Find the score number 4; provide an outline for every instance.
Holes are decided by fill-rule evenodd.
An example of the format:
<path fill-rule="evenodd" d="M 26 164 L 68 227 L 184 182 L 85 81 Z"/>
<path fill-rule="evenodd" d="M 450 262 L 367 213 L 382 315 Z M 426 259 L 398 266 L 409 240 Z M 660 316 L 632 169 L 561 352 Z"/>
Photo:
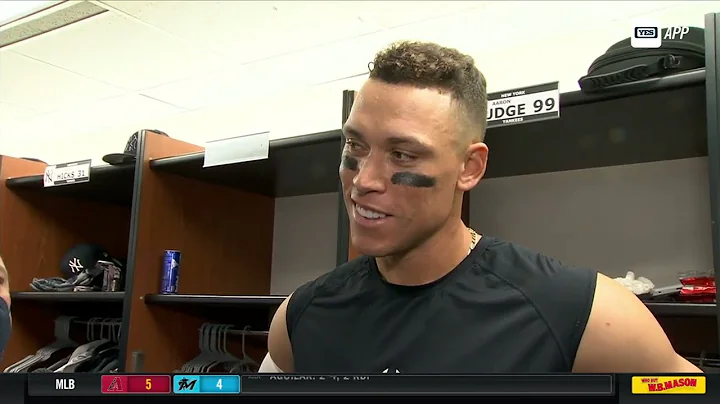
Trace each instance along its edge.
<path fill-rule="evenodd" d="M 200 392 L 207 394 L 236 394 L 240 392 L 240 377 L 236 375 L 216 376 L 200 376 Z"/>

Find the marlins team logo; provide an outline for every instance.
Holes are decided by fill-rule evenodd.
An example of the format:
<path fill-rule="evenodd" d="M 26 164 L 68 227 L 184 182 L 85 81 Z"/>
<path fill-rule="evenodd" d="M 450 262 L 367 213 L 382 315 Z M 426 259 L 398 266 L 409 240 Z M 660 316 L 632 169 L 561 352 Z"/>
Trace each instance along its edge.
<path fill-rule="evenodd" d="M 706 394 L 706 380 L 704 376 L 697 376 L 689 377 L 685 376 L 677 377 L 651 376 L 632 376 L 632 394 Z"/>

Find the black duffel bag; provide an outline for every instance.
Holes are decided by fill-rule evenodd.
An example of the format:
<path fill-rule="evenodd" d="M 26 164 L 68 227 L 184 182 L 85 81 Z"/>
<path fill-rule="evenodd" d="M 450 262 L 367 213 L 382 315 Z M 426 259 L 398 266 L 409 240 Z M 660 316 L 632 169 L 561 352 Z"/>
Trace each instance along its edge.
<path fill-rule="evenodd" d="M 705 46 L 704 29 L 695 27 L 689 27 L 689 31 L 683 35 L 682 39 L 663 39 L 661 47 L 657 48 L 639 49 L 631 47 L 631 38 L 625 39 L 612 45 L 603 55 L 594 60 L 588 70 L 588 74 L 580 78 L 578 82 L 582 91 L 588 93 L 597 92 L 609 87 L 641 80 L 653 77 L 660 77 L 684 71 L 705 67 Z M 668 28 L 661 29 L 661 38 L 665 37 Z"/>

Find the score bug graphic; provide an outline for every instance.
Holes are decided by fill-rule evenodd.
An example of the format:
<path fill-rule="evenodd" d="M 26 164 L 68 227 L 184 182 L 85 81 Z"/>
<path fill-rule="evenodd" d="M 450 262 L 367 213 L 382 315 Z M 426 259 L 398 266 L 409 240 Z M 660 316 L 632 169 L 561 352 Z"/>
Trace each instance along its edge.
<path fill-rule="evenodd" d="M 173 378 L 173 392 L 176 394 L 236 394 L 240 393 L 240 377 L 236 375 L 175 375 Z"/>
<path fill-rule="evenodd" d="M 170 376 L 164 375 L 149 375 L 145 376 L 129 375 L 103 375 L 101 379 L 102 394 L 169 394 L 171 391 Z"/>

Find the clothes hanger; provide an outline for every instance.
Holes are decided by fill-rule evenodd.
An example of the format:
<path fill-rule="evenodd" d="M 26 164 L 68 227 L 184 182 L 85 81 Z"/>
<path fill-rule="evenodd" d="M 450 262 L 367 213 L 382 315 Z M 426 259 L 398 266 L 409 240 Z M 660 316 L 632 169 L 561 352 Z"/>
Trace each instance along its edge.
<path fill-rule="evenodd" d="M 71 323 L 75 317 L 67 316 L 60 316 L 54 320 L 54 331 L 55 341 L 49 345 L 41 348 L 33 355 L 29 355 L 20 361 L 8 367 L 4 372 L 11 373 L 16 373 L 27 372 L 33 366 L 40 364 L 51 359 L 53 355 L 66 348 L 72 348 L 77 346 L 77 343 L 70 338 L 70 327 Z"/>
<path fill-rule="evenodd" d="M 224 358 L 224 363 L 230 366 L 226 366 L 228 372 L 239 364 L 243 364 L 243 359 L 238 358 L 229 351 L 227 347 L 227 339 L 229 331 L 232 329 L 232 326 L 227 326 L 223 331 L 222 351 Z"/>
<path fill-rule="evenodd" d="M 51 344 L 39 349 L 36 353 L 25 358 L 8 369 L 7 372 L 17 373 L 29 371 L 32 367 L 40 364 L 48 360 L 56 353 L 64 348 L 76 346 L 77 344 L 70 339 L 70 324 L 74 317 L 62 316 L 55 319 L 55 336 L 56 340 Z"/>
<path fill-rule="evenodd" d="M 102 322 L 101 327 L 101 334 L 100 338 L 110 340 L 113 344 L 109 344 L 104 347 L 98 348 L 89 360 L 79 364 L 75 367 L 74 372 L 87 372 L 94 373 L 98 372 L 112 362 L 118 359 L 119 349 L 117 344 L 119 339 L 118 334 L 115 330 L 116 327 L 120 327 L 119 321 L 115 319 L 107 319 Z M 107 336 L 103 335 L 105 330 L 107 331 Z"/>
<path fill-rule="evenodd" d="M 212 349 L 211 341 L 213 333 L 215 326 L 212 324 L 208 324 L 205 330 L 202 340 L 203 345 L 201 350 L 202 356 L 198 358 L 198 360 L 192 370 L 193 373 L 201 373 L 204 366 L 214 355 Z"/>
<path fill-rule="evenodd" d="M 98 359 L 98 353 L 99 352 L 95 351 L 91 353 L 88 352 L 88 356 L 87 360 L 82 361 L 78 362 L 75 356 L 75 363 L 69 364 L 63 369 L 64 373 L 72 372 L 73 373 L 78 373 L 82 372 L 87 368 L 94 365 Z M 94 328 L 91 332 L 90 339 L 93 341 L 97 341 L 105 339 L 110 339 L 105 336 L 106 327 L 109 320 L 106 319 L 100 319 L 95 324 L 98 328 L 99 335 L 96 338 Z"/>
<path fill-rule="evenodd" d="M 78 365 L 91 359 L 97 350 L 112 343 L 110 340 L 104 339 L 102 337 L 102 333 L 105 320 L 95 318 L 88 321 L 88 330 L 91 341 L 76 348 L 70 356 L 68 363 L 59 368 L 55 373 L 71 373 Z M 92 326 L 99 322 L 100 324 L 100 339 L 94 340 L 94 331 Z"/>
<path fill-rule="evenodd" d="M 215 365 L 219 359 L 218 346 L 217 342 L 219 337 L 219 330 L 221 325 L 216 324 L 212 324 L 210 327 L 208 343 L 208 347 L 209 355 L 207 361 L 199 365 L 200 368 L 198 370 L 199 373 L 207 373 L 211 367 Z"/>
<path fill-rule="evenodd" d="M 241 343 L 242 357 L 239 361 L 230 371 L 232 373 L 241 372 L 245 373 L 252 372 L 254 367 L 256 370 L 259 366 L 246 352 L 245 347 L 246 337 L 247 333 L 251 330 L 251 326 L 246 326 L 242 331 Z"/>
<path fill-rule="evenodd" d="M 205 343 L 206 333 L 208 328 L 212 324 L 208 323 L 203 323 L 200 328 L 198 339 L 199 350 L 199 354 L 195 357 L 186 363 L 181 367 L 180 372 L 187 373 L 193 373 L 197 363 L 199 362 L 203 362 L 206 355 L 205 348 Z"/>
<path fill-rule="evenodd" d="M 219 350 L 219 346 L 218 342 L 220 333 L 218 332 L 224 325 L 214 324 L 210 326 L 208 345 L 209 356 L 206 362 L 200 365 L 199 373 L 207 373 L 211 367 L 217 363 L 221 356 Z"/>
<path fill-rule="evenodd" d="M 233 365 L 241 360 L 233 355 L 227 350 L 227 339 L 228 331 L 234 326 L 230 325 L 219 325 L 217 345 L 218 358 L 214 365 L 210 366 L 207 370 L 207 372 L 214 370 L 218 366 L 222 367 L 223 372 L 227 371 L 227 365 Z"/>

